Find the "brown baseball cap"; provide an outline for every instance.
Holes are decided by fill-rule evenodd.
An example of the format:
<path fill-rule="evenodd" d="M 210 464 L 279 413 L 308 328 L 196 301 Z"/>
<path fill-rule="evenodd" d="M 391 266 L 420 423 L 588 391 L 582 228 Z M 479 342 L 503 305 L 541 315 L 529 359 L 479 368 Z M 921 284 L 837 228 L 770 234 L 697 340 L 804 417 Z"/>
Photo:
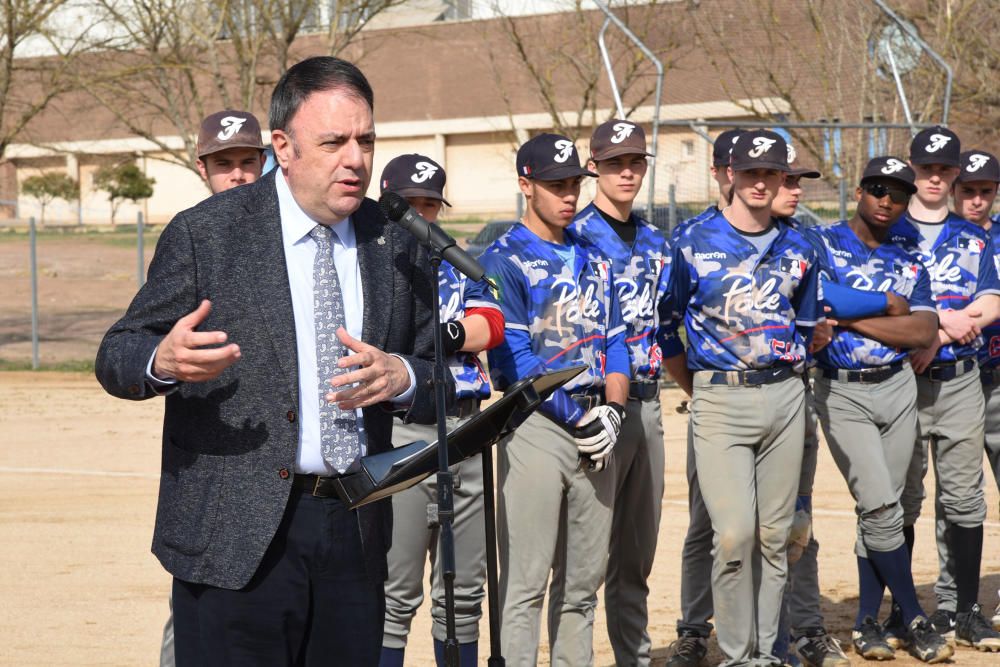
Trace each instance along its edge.
<path fill-rule="evenodd" d="M 259 122 L 253 114 L 244 111 L 224 110 L 209 115 L 202 121 L 199 133 L 197 148 L 199 157 L 236 147 L 243 148 L 254 148 L 262 150 L 265 148 L 261 140 L 261 130 Z"/>
<path fill-rule="evenodd" d="M 645 133 L 641 126 L 630 121 L 611 119 L 595 128 L 590 143 L 591 160 L 598 161 L 624 155 L 638 155 L 652 156 L 646 149 L 646 138 Z"/>

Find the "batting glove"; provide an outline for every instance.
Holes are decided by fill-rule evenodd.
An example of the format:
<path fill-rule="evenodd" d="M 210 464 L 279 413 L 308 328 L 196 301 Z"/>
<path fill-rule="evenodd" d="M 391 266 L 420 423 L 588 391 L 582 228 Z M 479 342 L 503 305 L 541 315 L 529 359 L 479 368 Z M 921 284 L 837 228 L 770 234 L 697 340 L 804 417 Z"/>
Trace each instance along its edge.
<path fill-rule="evenodd" d="M 606 468 L 620 432 L 622 423 L 625 417 L 625 408 L 617 403 L 609 403 L 608 405 L 600 406 L 591 409 L 577 422 L 574 436 L 581 458 L 589 461 L 588 466 L 591 471 L 600 471 Z"/>

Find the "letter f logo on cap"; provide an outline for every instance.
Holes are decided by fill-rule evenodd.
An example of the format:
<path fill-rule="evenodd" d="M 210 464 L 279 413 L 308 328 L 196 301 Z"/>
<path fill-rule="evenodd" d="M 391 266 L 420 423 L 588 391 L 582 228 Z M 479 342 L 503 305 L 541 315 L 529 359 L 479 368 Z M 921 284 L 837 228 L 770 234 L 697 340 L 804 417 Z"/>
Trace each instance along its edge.
<path fill-rule="evenodd" d="M 989 156 L 981 154 L 973 154 L 969 156 L 970 164 L 966 167 L 966 171 L 972 173 L 976 172 L 989 162 Z"/>
<path fill-rule="evenodd" d="M 613 127 L 616 133 L 610 140 L 612 143 L 617 144 L 621 143 L 631 135 L 635 127 L 633 124 L 625 122 L 615 123 Z"/>
<path fill-rule="evenodd" d="M 754 148 L 748 152 L 748 156 L 752 158 L 757 158 L 769 151 L 771 147 L 775 144 L 775 140 L 765 137 L 757 137 L 753 139 Z"/>
<path fill-rule="evenodd" d="M 223 129 L 218 133 L 217 138 L 221 141 L 226 141 L 232 138 L 241 128 L 246 121 L 246 118 L 231 116 L 221 118 L 220 123 Z"/>
<path fill-rule="evenodd" d="M 574 146 L 571 141 L 564 139 L 560 139 L 555 142 L 554 146 L 559 152 L 552 158 L 559 163 L 565 163 L 572 154 Z"/>
<path fill-rule="evenodd" d="M 888 175 L 902 171 L 907 165 L 903 162 L 894 158 L 889 158 L 884 166 L 881 170 L 882 173 Z"/>
<path fill-rule="evenodd" d="M 943 148 L 950 142 L 951 137 L 943 134 L 936 133 L 929 136 L 930 142 L 925 148 L 926 151 L 930 153 L 934 153 Z"/>
<path fill-rule="evenodd" d="M 422 183 L 432 178 L 438 169 L 436 166 L 424 161 L 422 161 L 415 164 L 415 167 L 418 171 L 410 176 L 411 180 L 416 183 Z"/>

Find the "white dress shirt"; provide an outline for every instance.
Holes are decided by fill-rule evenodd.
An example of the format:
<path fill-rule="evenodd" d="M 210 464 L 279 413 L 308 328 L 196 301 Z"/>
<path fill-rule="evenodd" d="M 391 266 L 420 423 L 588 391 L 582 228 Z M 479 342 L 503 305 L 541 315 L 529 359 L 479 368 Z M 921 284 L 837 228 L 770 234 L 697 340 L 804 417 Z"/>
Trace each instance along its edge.
<path fill-rule="evenodd" d="M 283 246 L 295 322 L 299 393 L 299 435 L 294 472 L 301 474 L 333 475 L 338 472 L 322 457 L 319 418 L 320 401 L 325 400 L 320 394 L 315 341 L 313 268 L 317 247 L 309 232 L 318 224 L 306 214 L 294 199 L 281 170 L 277 168 L 275 178 L 279 206 Z M 331 245 L 344 303 L 345 330 L 355 339 L 361 340 L 363 328 L 364 298 L 353 222 L 349 218 L 329 227 L 333 232 Z M 156 353 L 155 349 L 147 364 L 146 375 L 150 386 L 156 394 L 167 395 L 177 389 L 177 380 L 157 377 L 152 372 Z M 410 404 L 415 393 L 415 376 L 409 362 L 395 354 L 402 361 L 409 375 L 409 387 L 392 400 L 399 407 Z M 356 409 L 361 457 L 366 453 L 366 436 L 362 409 Z M 359 461 L 355 461 L 347 471 L 358 469 Z"/>
<path fill-rule="evenodd" d="M 281 170 L 277 168 L 275 178 L 282 229 L 282 238 L 295 322 L 299 389 L 299 439 L 295 467 L 296 473 L 326 475 L 336 474 L 336 470 L 324 460 L 321 450 L 319 407 L 323 397 L 319 394 L 313 307 L 313 268 L 317 246 L 309 233 L 317 223 L 306 214 L 294 199 Z M 363 323 L 364 300 L 353 221 L 349 218 L 329 227 L 333 232 L 332 249 L 344 304 L 345 329 L 353 338 L 361 340 Z M 410 385 L 406 391 L 394 399 L 395 403 L 404 405 L 410 403 L 415 390 L 415 378 L 409 364 L 403 360 L 410 377 Z M 357 409 L 357 419 L 361 456 L 366 453 L 366 436 L 362 411 Z M 358 461 L 348 469 L 356 469 Z"/>

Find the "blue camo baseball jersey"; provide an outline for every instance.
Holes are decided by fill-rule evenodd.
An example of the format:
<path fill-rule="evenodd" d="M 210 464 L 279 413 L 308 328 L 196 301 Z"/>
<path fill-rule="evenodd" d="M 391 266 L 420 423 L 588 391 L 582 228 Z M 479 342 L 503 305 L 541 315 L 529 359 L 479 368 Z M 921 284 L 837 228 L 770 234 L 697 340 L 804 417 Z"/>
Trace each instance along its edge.
<path fill-rule="evenodd" d="M 499 310 L 499 306 L 485 281 L 472 281 L 446 261 L 441 264 L 438 276 L 439 282 L 439 302 L 442 323 L 463 319 L 468 308 L 491 308 Z M 488 377 L 476 354 L 464 352 L 458 352 L 446 361 L 455 380 L 456 386 L 456 397 L 460 399 L 471 398 L 487 399 L 492 394 Z"/>
<path fill-rule="evenodd" d="M 674 344 L 672 349 L 663 352 L 656 340 L 656 333 L 659 326 L 658 304 L 665 298 L 669 275 L 670 251 L 666 235 L 663 231 L 633 214 L 633 220 L 636 226 L 636 237 L 630 248 L 610 226 L 592 202 L 576 216 L 573 227 L 574 231 L 605 252 L 611 262 L 623 319 L 626 325 L 626 338 L 631 364 L 631 377 L 654 379 L 660 376 L 663 356 L 673 356 L 684 351 L 678 336 L 668 339 Z"/>
<path fill-rule="evenodd" d="M 492 376 L 496 389 L 503 390 L 521 378 L 547 370 L 555 370 L 583 363 L 587 369 L 552 395 L 540 408 L 566 425 L 575 424 L 585 413 L 569 396 L 603 387 L 606 374 L 616 372 L 629 376 L 629 360 L 625 340 L 626 329 L 619 305 L 610 261 L 602 251 L 569 229 L 564 230 L 565 245 L 561 246 L 543 240 L 519 222 L 485 250 L 480 260 L 490 278 L 497 286 L 497 300 L 505 316 L 505 341 L 487 353 Z M 572 265 L 567 264 L 563 257 L 567 249 L 573 250 Z"/>
<path fill-rule="evenodd" d="M 988 294 L 1000 294 L 1000 282 L 994 257 L 993 244 L 985 230 L 953 213 L 949 213 L 937 240 L 932 244 L 922 236 L 918 227 L 906 214 L 890 228 L 889 240 L 918 257 L 929 273 L 932 293 L 938 310 L 961 309 L 980 296 Z M 954 343 L 941 346 L 935 358 L 935 362 L 948 362 L 975 355 L 984 342 L 980 335 L 972 343 L 964 345 Z"/>
<path fill-rule="evenodd" d="M 821 279 L 860 290 L 883 292 L 891 290 L 908 300 L 911 311 L 936 312 L 928 272 L 916 256 L 891 243 L 886 243 L 871 249 L 859 239 L 845 220 L 827 226 L 810 228 L 803 233 L 817 248 Z M 829 368 L 858 369 L 876 367 L 893 363 L 907 357 L 907 351 L 886 345 L 850 329 L 835 327 L 833 340 L 816 355 L 818 366 Z"/>
<path fill-rule="evenodd" d="M 686 229 L 673 247 L 670 285 L 664 307 L 671 308 L 675 327 L 683 319 L 688 339 L 687 364 L 693 370 L 736 370 L 761 369 L 777 366 L 791 366 L 800 371 L 804 369 L 807 349 L 815 325 L 824 319 L 819 306 L 817 257 L 815 249 L 800 233 L 784 225 L 779 226 L 777 235 L 762 252 L 734 229 L 721 213 Z"/>
<path fill-rule="evenodd" d="M 671 232 L 669 239 L 671 246 L 675 244 L 677 240 L 689 226 L 710 218 L 721 212 L 715 204 L 709 206 L 702 212 L 676 225 Z"/>
<path fill-rule="evenodd" d="M 982 368 L 995 368 L 1000 366 L 1000 319 L 981 329 L 985 343 L 978 350 L 979 363 Z M 994 255 L 994 262 L 996 270 L 1000 275 L 1000 236 L 1000 223 L 993 221 L 991 228 L 987 231 L 993 245 Z"/>

